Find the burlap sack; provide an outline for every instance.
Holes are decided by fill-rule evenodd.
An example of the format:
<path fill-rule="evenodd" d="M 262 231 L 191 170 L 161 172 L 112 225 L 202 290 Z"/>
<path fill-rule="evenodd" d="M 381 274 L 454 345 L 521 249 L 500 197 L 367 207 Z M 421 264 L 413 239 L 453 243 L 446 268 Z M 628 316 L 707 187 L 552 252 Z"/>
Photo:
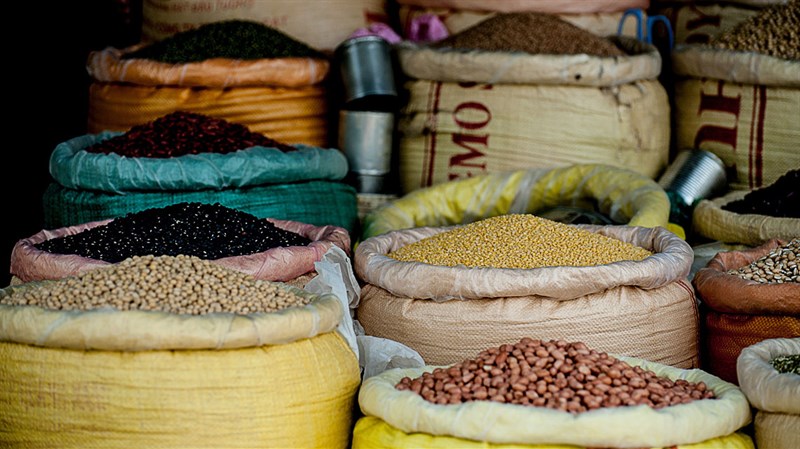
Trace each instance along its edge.
<path fill-rule="evenodd" d="M 346 341 L 334 330 L 342 318 L 342 305 L 334 295 L 316 296 L 309 305 L 268 314 L 184 316 L 159 312 L 98 310 L 82 312 L 45 310 L 37 307 L 0 305 L 0 413 L 4 418 L 2 439 L 6 447 L 115 448 L 146 447 L 174 448 L 229 447 L 349 447 L 355 399 L 360 382 L 358 360 Z M 0 291 L 2 297 L 14 288 L 27 288 L 29 284 Z M 297 294 L 313 295 L 295 288 Z"/>
<path fill-rule="evenodd" d="M 147 42 L 161 40 L 178 32 L 195 28 L 207 23 L 236 19 L 257 21 L 273 27 L 318 50 L 332 50 L 355 30 L 376 22 L 387 22 L 387 0 L 317 0 L 313 5 L 293 0 L 270 0 L 223 2 L 189 2 L 177 3 L 171 0 L 149 0 L 142 3 L 142 41 Z"/>
<path fill-rule="evenodd" d="M 289 144 L 300 143 L 327 148 L 330 139 L 328 127 L 328 102 L 326 89 L 319 85 L 294 88 L 267 87 L 205 88 L 166 86 L 143 86 L 125 84 L 94 82 L 89 87 L 88 133 L 95 134 L 105 131 L 127 132 L 133 126 L 149 122 L 173 112 L 180 110 L 216 117 L 247 126 L 251 131 L 262 133 L 275 140 Z"/>
<path fill-rule="evenodd" d="M 654 14 L 666 16 L 670 22 L 673 31 L 675 44 L 706 44 L 714 37 L 757 14 L 759 10 L 754 8 L 732 2 L 718 3 L 678 2 L 662 2 L 654 8 Z"/>
<path fill-rule="evenodd" d="M 426 372 L 431 372 L 436 366 L 408 369 L 393 369 L 365 380 L 359 392 L 359 404 L 366 418 L 376 418 L 387 425 L 382 428 L 368 429 L 381 423 L 375 421 L 362 425 L 359 421 L 354 432 L 354 448 L 364 449 L 381 447 L 402 448 L 422 447 L 443 448 L 582 448 L 586 447 L 643 448 L 753 448 L 750 438 L 736 432 L 751 421 L 751 414 L 747 399 L 740 389 L 701 370 L 684 370 L 636 358 L 615 356 L 628 363 L 655 372 L 657 376 L 696 382 L 703 381 L 717 395 L 715 400 L 703 400 L 656 410 L 646 406 L 610 408 L 575 414 L 566 413 L 542 407 L 514 405 L 489 401 L 474 401 L 444 406 L 428 402 L 415 392 L 395 390 L 394 386 L 405 376 L 415 378 Z M 382 438 L 373 432 L 383 432 Z"/>
<path fill-rule="evenodd" d="M 247 60 L 216 58 L 198 62 L 175 64 L 146 59 L 123 59 L 124 55 L 139 49 L 144 45 L 140 44 L 128 48 L 120 49 L 109 47 L 99 51 L 89 52 L 87 70 L 93 80 L 103 82 L 129 83 L 141 86 L 182 86 L 216 88 L 224 88 L 254 86 L 291 87 L 302 87 L 320 83 L 327 77 L 330 67 L 329 60 L 318 58 L 270 58 Z"/>
<path fill-rule="evenodd" d="M 782 241 L 774 240 L 750 250 L 720 252 L 708 263 L 707 267 L 698 271 L 692 282 L 703 305 L 702 314 L 703 338 L 702 345 L 704 369 L 732 383 L 738 383 L 736 368 L 737 359 L 744 348 L 769 338 L 789 338 L 800 337 L 800 284 L 793 283 L 775 284 L 762 284 L 725 273 L 729 270 L 738 269 L 767 254 L 773 249 L 782 245 Z"/>
<path fill-rule="evenodd" d="M 739 243 L 754 246 L 763 244 L 771 239 L 783 239 L 788 240 L 800 236 L 800 219 L 788 217 L 776 217 L 754 214 L 740 214 L 722 209 L 723 206 L 733 201 L 742 199 L 750 191 L 734 191 L 717 198 L 702 200 L 694 207 L 692 218 L 692 228 L 695 233 L 713 240 L 730 243 Z"/>
<path fill-rule="evenodd" d="M 349 254 L 350 248 L 350 238 L 347 230 L 336 226 L 318 226 L 286 220 L 266 219 L 278 228 L 297 233 L 312 241 L 308 246 L 278 247 L 254 254 L 221 258 L 211 261 L 233 270 L 246 273 L 257 279 L 273 281 L 289 281 L 303 275 L 314 271 L 314 263 L 320 261 L 331 246 L 336 245 Z M 73 254 L 57 254 L 37 249 L 35 245 L 51 239 L 72 235 L 107 224 L 114 220 L 109 219 L 51 230 L 43 230 L 30 237 L 17 241 L 12 250 L 10 266 L 11 274 L 23 282 L 62 278 L 77 275 L 86 271 L 111 265 L 110 263 Z"/>
<path fill-rule="evenodd" d="M 700 45 L 677 45 L 672 54 L 673 71 L 676 75 L 675 88 L 675 110 L 677 147 L 707 149 L 721 158 L 729 170 L 728 182 L 731 189 L 748 190 L 771 184 L 790 167 L 800 167 L 800 154 L 795 143 L 800 139 L 800 127 L 796 126 L 800 105 L 800 61 L 787 60 L 753 52 L 741 52 L 711 48 Z"/>
<path fill-rule="evenodd" d="M 770 361 L 779 356 L 800 354 L 800 338 L 788 339 L 775 338 L 766 340 L 743 349 L 737 360 L 737 371 L 742 390 L 753 407 L 757 409 L 754 426 L 756 443 L 759 449 L 775 449 L 800 447 L 800 377 L 792 373 L 780 373 L 770 365 Z"/>
<path fill-rule="evenodd" d="M 400 247 L 446 230 L 451 227 L 426 227 L 394 231 L 364 240 L 355 250 L 354 265 L 356 274 L 365 283 L 356 315 L 367 334 L 398 341 L 416 350 L 429 365 L 454 363 L 489 346 L 502 344 L 525 337 L 582 341 L 600 350 L 642 358 L 684 368 L 697 366 L 698 315 L 693 289 L 685 279 L 692 261 L 691 246 L 664 228 L 579 225 L 584 228 L 646 248 L 657 253 L 641 262 L 625 261 L 596 267 L 547 267 L 525 270 L 436 266 L 415 262 L 400 262 L 385 255 Z"/>

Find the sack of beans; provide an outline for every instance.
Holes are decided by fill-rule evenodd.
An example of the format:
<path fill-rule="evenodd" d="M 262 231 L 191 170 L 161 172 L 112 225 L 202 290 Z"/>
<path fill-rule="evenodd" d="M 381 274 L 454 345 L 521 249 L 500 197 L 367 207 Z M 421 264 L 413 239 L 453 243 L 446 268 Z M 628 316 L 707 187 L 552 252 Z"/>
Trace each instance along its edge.
<path fill-rule="evenodd" d="M 752 439 L 740 430 L 751 421 L 750 406 L 739 388 L 700 370 L 684 370 L 637 358 L 611 355 L 580 342 L 523 337 L 505 344 L 490 347 L 451 364 L 409 369 L 394 369 L 364 380 L 357 399 L 364 416 L 356 424 L 353 436 L 353 449 L 426 447 L 449 448 L 607 448 L 754 449 Z"/>
<path fill-rule="evenodd" d="M 661 57 L 655 47 L 627 37 L 599 37 L 551 15 L 534 13 L 511 13 L 497 15 L 450 37 L 430 44 L 402 43 L 396 46 L 401 69 L 411 79 L 404 84 L 409 96 L 399 115 L 399 173 L 404 193 L 454 179 L 523 168 L 556 167 L 577 163 L 596 163 L 631 169 L 654 179 L 666 166 L 670 142 L 669 103 L 664 87 L 657 80 L 661 67 Z"/>
<path fill-rule="evenodd" d="M 772 240 L 760 246 L 748 250 L 720 252 L 702 269 L 697 272 L 692 282 L 701 302 L 701 358 L 703 368 L 725 380 L 737 384 L 741 382 L 737 377 L 737 359 L 744 348 L 764 340 L 774 338 L 800 338 L 800 237 L 790 241 Z"/>
<path fill-rule="evenodd" d="M 782 239 L 787 240 L 800 236 L 800 168 L 786 172 L 770 185 L 748 191 L 732 191 L 720 197 L 701 201 L 694 207 L 692 218 L 692 227 L 694 232 L 701 236 L 718 241 L 758 246 L 772 239 Z"/>
<path fill-rule="evenodd" d="M 354 267 L 357 275 L 364 283 L 356 315 L 366 334 L 399 341 L 417 351 L 428 364 L 451 364 L 482 348 L 525 336 L 544 336 L 585 341 L 597 348 L 683 368 L 698 367 L 698 312 L 693 290 L 686 278 L 693 259 L 690 245 L 663 227 L 568 225 L 528 214 L 505 214 L 457 226 L 429 226 L 393 231 L 366 239 L 355 248 Z"/>
<path fill-rule="evenodd" d="M 667 17 L 674 32 L 674 43 L 679 44 L 707 44 L 711 39 L 758 14 L 761 7 L 782 3 L 786 0 L 769 0 L 761 2 L 757 0 L 748 4 L 741 2 L 722 2 L 669 0 L 654 2 L 653 13 Z M 761 3 L 759 6 L 753 3 Z"/>
<path fill-rule="evenodd" d="M 0 412 L 4 418 L 3 441 L 13 447 L 53 447 L 56 438 L 60 447 L 99 447 L 112 443 L 120 447 L 316 447 L 347 448 L 352 431 L 353 408 L 360 382 L 357 356 L 336 328 L 344 316 L 341 301 L 333 294 L 316 294 L 282 284 L 259 280 L 194 256 L 138 256 L 114 265 L 56 281 L 32 282 L 0 290 L 0 392 Z"/>
<path fill-rule="evenodd" d="M 315 265 L 334 244 L 349 254 L 350 238 L 347 230 L 334 226 L 316 226 L 298 222 L 258 218 L 253 215 L 217 204 L 182 203 L 129 214 L 123 217 L 51 230 L 45 230 L 17 242 L 12 250 L 10 268 L 11 274 L 23 282 L 50 279 L 58 279 L 120 262 L 133 256 L 182 254 L 195 256 L 253 276 L 257 279 L 276 281 L 288 281 L 314 271 Z"/>
<path fill-rule="evenodd" d="M 177 3 L 171 0 L 149 0 L 142 3 L 142 40 L 148 42 L 163 40 L 177 33 L 196 28 L 209 23 L 233 19 L 252 20 L 272 26 L 279 30 L 316 48 L 323 50 L 332 50 L 356 29 L 365 27 L 372 23 L 380 23 L 387 22 L 387 0 L 325 0 L 324 5 L 318 8 L 313 8 L 293 0 L 269 0 L 226 2 L 208 2 L 200 0 L 191 0 Z"/>
<path fill-rule="evenodd" d="M 645 10 L 649 7 L 650 0 L 635 0 L 600 2 L 570 1 L 555 2 L 538 0 L 513 2 L 444 2 L 436 0 L 399 0 L 397 11 L 398 21 L 405 37 L 414 41 L 415 30 L 420 27 L 419 22 L 431 15 L 435 15 L 445 27 L 449 34 L 456 34 L 498 13 L 509 12 L 535 12 L 552 14 L 567 22 L 600 36 L 614 35 L 618 33 L 623 13 L 627 8 L 639 8 Z M 632 21 L 623 22 L 622 35 L 635 37 L 637 33 L 636 24 Z"/>
<path fill-rule="evenodd" d="M 737 360 L 737 371 L 741 389 L 756 411 L 754 423 L 755 441 L 759 449 L 779 449 L 800 447 L 800 381 L 800 338 L 788 339 L 775 338 L 766 340 L 744 348 Z"/>
<path fill-rule="evenodd" d="M 148 209 L 164 207 L 179 203 L 192 203 L 219 204 L 251 214 L 257 217 L 293 221 L 319 226 L 334 225 L 353 233 L 358 226 L 356 189 L 341 181 L 316 180 L 301 182 L 262 185 L 253 187 L 231 188 L 220 190 L 170 191 L 147 191 L 119 194 L 67 188 L 55 182 L 49 184 L 43 193 L 42 202 L 44 210 L 44 229 L 55 229 L 121 217 Z"/>
<path fill-rule="evenodd" d="M 542 213 L 558 206 L 571 206 L 597 211 L 608 216 L 614 223 L 645 227 L 668 226 L 670 204 L 667 195 L 657 183 L 648 177 L 626 169 L 594 164 L 576 164 L 566 167 L 547 169 L 542 168 L 480 175 L 451 181 L 414 191 L 377 208 L 365 217 L 361 235 L 364 239 L 394 230 L 424 226 L 438 226 L 462 224 L 496 215 L 512 213 Z"/>
<path fill-rule="evenodd" d="M 251 130 L 243 125 L 200 114 L 177 111 L 123 132 L 104 132 L 76 137 L 57 145 L 50 156 L 49 171 L 55 181 L 67 188 L 113 193 L 141 191 L 172 191 L 217 190 L 272 184 L 319 180 L 342 181 L 348 172 L 347 158 L 339 149 L 317 147 L 300 144 L 288 145 Z"/>
<path fill-rule="evenodd" d="M 329 72 L 330 61 L 323 53 L 269 26 L 245 20 L 232 20 L 214 23 L 179 33 L 156 43 L 140 44 L 124 49 L 109 48 L 89 53 L 87 69 L 92 81 L 89 92 L 88 131 L 93 134 L 105 131 L 123 131 L 175 111 L 184 110 L 230 120 L 284 142 L 323 146 L 328 144 L 327 92 L 324 84 Z"/>
<path fill-rule="evenodd" d="M 764 186 L 773 182 L 789 168 L 800 167 L 800 154 L 795 143 L 800 139 L 800 127 L 796 126 L 800 102 L 800 37 L 796 31 L 800 26 L 800 2 L 793 1 L 764 8 L 758 14 L 713 38 L 708 44 L 686 44 L 676 46 L 672 54 L 672 64 L 675 75 L 675 119 L 677 146 L 685 148 L 698 148 L 710 151 L 721 158 L 729 170 L 728 181 L 731 190 L 748 190 Z"/>

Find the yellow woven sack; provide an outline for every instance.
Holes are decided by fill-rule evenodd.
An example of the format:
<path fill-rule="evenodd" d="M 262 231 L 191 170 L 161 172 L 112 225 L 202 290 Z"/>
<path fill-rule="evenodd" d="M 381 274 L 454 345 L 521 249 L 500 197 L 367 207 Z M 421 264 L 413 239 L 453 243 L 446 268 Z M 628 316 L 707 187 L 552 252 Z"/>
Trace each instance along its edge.
<path fill-rule="evenodd" d="M 328 147 L 328 106 L 325 88 L 318 85 L 295 88 L 277 87 L 239 87 L 231 89 L 217 88 L 198 88 L 174 86 L 143 86 L 125 84 L 94 82 L 89 88 L 88 133 L 95 134 L 105 130 L 124 132 L 137 125 L 146 123 L 178 110 L 193 112 L 223 119 L 246 126 L 252 131 L 264 134 L 275 140 L 286 143 L 300 143 L 324 147 Z"/>
<path fill-rule="evenodd" d="M 157 312 L 97 310 L 84 312 L 47 310 L 36 307 L 0 305 L 0 387 L 0 446 L 14 448 L 235 448 L 348 448 L 351 434 L 353 408 L 361 377 L 356 356 L 343 338 L 334 330 L 342 318 L 342 307 L 336 296 L 315 294 L 311 304 L 268 314 L 246 315 L 221 314 L 189 316 Z M 313 294 L 287 286 L 301 296 Z"/>
<path fill-rule="evenodd" d="M 439 405 L 428 402 L 414 392 L 396 390 L 394 386 L 405 376 L 412 378 L 433 370 L 436 366 L 406 369 L 393 369 L 365 380 L 359 392 L 359 404 L 365 416 L 380 419 L 358 424 L 354 432 L 353 449 L 385 447 L 397 448 L 430 447 L 521 448 L 574 449 L 582 447 L 646 448 L 676 445 L 680 448 L 754 448 L 750 438 L 736 432 L 751 421 L 750 407 L 746 397 L 739 388 L 700 370 L 683 370 L 636 358 L 616 357 L 630 364 L 655 372 L 658 376 L 695 382 L 704 381 L 718 398 L 658 409 L 643 406 L 610 408 L 580 413 L 575 415 L 542 407 L 524 406 L 487 401 L 473 401 L 460 404 Z"/>
<path fill-rule="evenodd" d="M 597 164 L 576 164 L 572 166 L 548 169 L 544 168 L 487 174 L 443 183 L 415 191 L 373 210 L 364 220 L 362 239 L 400 229 L 424 226 L 440 226 L 466 223 L 503 214 L 530 213 L 557 206 L 577 205 L 587 201 L 596 204 L 599 211 L 608 215 L 615 221 L 645 227 L 668 226 L 670 204 L 667 195 L 657 183 L 648 177 L 625 169 Z"/>

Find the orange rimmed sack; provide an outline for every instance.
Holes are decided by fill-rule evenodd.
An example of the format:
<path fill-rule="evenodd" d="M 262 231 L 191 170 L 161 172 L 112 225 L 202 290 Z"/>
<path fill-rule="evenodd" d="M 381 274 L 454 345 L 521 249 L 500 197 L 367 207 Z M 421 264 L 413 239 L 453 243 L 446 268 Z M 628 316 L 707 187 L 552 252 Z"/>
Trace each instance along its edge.
<path fill-rule="evenodd" d="M 332 225 L 320 226 L 286 220 L 266 219 L 282 229 L 297 233 L 312 241 L 308 246 L 278 247 L 254 254 L 221 258 L 211 261 L 228 268 L 249 274 L 257 279 L 273 281 L 289 281 L 314 271 L 315 265 L 332 246 L 337 246 L 349 254 L 350 248 L 350 238 L 347 229 Z M 113 220 L 108 219 L 52 230 L 44 230 L 30 237 L 18 241 L 12 250 L 10 269 L 13 276 L 23 282 L 58 279 L 77 275 L 86 271 L 112 265 L 108 262 L 72 254 L 56 254 L 37 249 L 35 245 L 47 240 L 75 234 L 107 224 Z"/>
<path fill-rule="evenodd" d="M 768 254 L 774 249 L 786 243 L 781 240 L 771 240 L 765 244 L 748 250 L 720 252 L 705 267 L 698 271 L 692 282 L 703 306 L 701 310 L 701 332 L 702 368 L 727 381 L 738 384 L 736 365 L 738 356 L 744 348 L 770 338 L 791 338 L 800 337 L 800 283 L 764 284 L 727 274 L 728 270 L 738 269 Z"/>
<path fill-rule="evenodd" d="M 215 58 L 197 62 L 175 64 L 146 59 L 121 59 L 124 54 L 140 49 L 141 44 L 122 49 L 109 47 L 99 51 L 90 52 L 87 64 L 87 71 L 94 80 L 104 82 L 121 82 L 139 85 L 162 86 L 166 85 L 175 86 L 215 87 L 221 88 L 251 86 L 300 87 L 321 83 L 327 76 L 330 68 L 329 61 L 319 58 L 289 57 L 285 58 L 268 58 L 249 60 Z"/>

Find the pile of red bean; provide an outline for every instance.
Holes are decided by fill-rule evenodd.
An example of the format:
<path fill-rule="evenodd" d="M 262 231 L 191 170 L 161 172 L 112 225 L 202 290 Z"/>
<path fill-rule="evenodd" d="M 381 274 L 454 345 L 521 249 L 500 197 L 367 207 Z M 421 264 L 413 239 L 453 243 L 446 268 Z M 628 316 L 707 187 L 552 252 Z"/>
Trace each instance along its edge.
<path fill-rule="evenodd" d="M 298 148 L 271 139 L 262 134 L 250 131 L 246 126 L 221 119 L 200 114 L 182 111 L 176 111 L 144 124 L 135 126 L 125 133 L 97 143 L 86 148 L 86 152 L 107 154 L 114 153 L 129 157 L 168 158 L 190 154 L 211 153 L 225 154 L 255 146 L 277 148 L 285 152 L 294 151 Z"/>
<path fill-rule="evenodd" d="M 515 344 L 507 344 L 482 351 L 477 357 L 446 368 L 437 368 L 414 379 L 405 376 L 395 387 L 399 390 L 410 390 L 422 396 L 425 400 L 437 404 L 458 404 L 471 401 L 486 400 L 504 403 L 552 408 L 575 414 L 596 409 L 625 406 L 646 405 L 658 409 L 673 405 L 689 403 L 695 400 L 716 398 L 703 382 L 695 383 L 680 379 L 674 381 L 592 349 L 580 342 L 570 343 L 563 340 L 544 341 L 530 338 L 524 338 Z"/>

